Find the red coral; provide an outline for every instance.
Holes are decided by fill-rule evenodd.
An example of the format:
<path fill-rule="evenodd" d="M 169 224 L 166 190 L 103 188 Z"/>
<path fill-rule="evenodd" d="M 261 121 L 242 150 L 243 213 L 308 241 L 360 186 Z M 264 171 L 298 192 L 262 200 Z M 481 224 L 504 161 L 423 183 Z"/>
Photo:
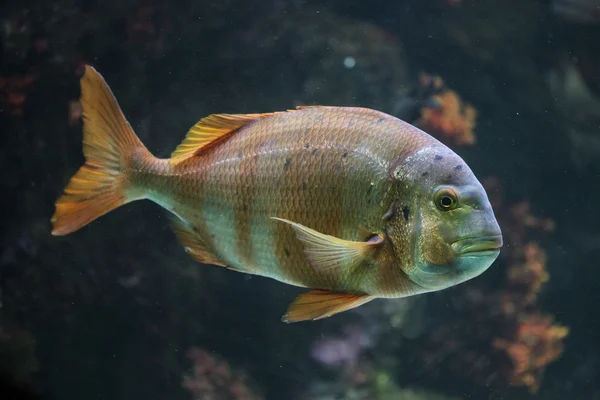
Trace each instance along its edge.
<path fill-rule="evenodd" d="M 420 87 L 432 87 L 437 94 L 432 97 L 438 105 L 437 107 L 423 107 L 421 110 L 421 116 L 417 123 L 421 128 L 442 141 L 458 145 L 471 145 L 475 143 L 476 139 L 473 130 L 474 130 L 477 113 L 473 107 L 462 102 L 462 101 L 457 93 L 445 87 L 443 80 L 438 76 L 433 76 L 423 73 L 421 73 L 419 80 Z"/>
<path fill-rule="evenodd" d="M 522 315 L 522 320 L 519 324 L 514 338 L 510 339 L 496 338 L 493 343 L 494 347 L 505 353 L 507 357 L 506 366 L 503 370 L 508 381 L 513 385 L 517 386 L 524 385 L 532 392 L 536 392 L 540 386 L 540 379 L 541 373 L 545 367 L 559 357 L 563 350 L 563 339 L 568 335 L 568 328 L 562 326 L 554 325 L 552 317 L 537 314 Z"/>
<path fill-rule="evenodd" d="M 23 112 L 23 107 L 26 100 L 28 91 L 32 83 L 36 81 L 37 75 L 33 73 L 28 73 L 30 74 L 22 75 L 0 76 L 0 107 L 7 109 L 8 113 L 13 116 L 22 116 Z"/>

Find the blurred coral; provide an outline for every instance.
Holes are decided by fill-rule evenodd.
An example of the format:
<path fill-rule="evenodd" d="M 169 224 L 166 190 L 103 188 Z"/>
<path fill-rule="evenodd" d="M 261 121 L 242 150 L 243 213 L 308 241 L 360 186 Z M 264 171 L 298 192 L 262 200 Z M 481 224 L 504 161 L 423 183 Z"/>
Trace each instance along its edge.
<path fill-rule="evenodd" d="M 522 305 L 534 303 L 543 284 L 549 280 L 549 275 L 546 269 L 547 258 L 546 253 L 540 245 L 534 241 L 527 241 L 527 234 L 531 229 L 549 232 L 553 232 L 555 228 L 554 220 L 538 218 L 531 214 L 529 202 L 519 202 L 506 210 L 498 204 L 494 206 L 504 227 L 504 235 L 507 241 L 507 245 L 503 252 L 503 258 L 510 260 L 507 270 L 507 292 L 504 297 L 504 307 L 506 314 Z M 494 187 L 498 185 L 497 181 L 488 178 L 484 184 Z"/>
<path fill-rule="evenodd" d="M 477 114 L 476 110 L 471 106 L 463 102 L 457 93 L 445 87 L 443 80 L 438 76 L 432 76 L 422 72 L 419 78 L 419 86 L 424 87 L 433 87 L 437 93 L 432 97 L 438 105 L 433 107 L 426 106 L 421 109 L 421 117 L 416 123 L 419 127 L 447 144 L 466 145 L 471 145 L 475 143 L 476 139 L 473 131 L 475 126 L 475 121 Z"/>
<path fill-rule="evenodd" d="M 363 349 L 368 347 L 372 344 L 370 336 L 359 326 L 348 326 L 343 329 L 345 335 L 334 336 L 322 338 L 314 342 L 311 349 L 311 355 L 313 359 L 324 365 L 330 366 L 353 365 L 357 364 Z"/>
<path fill-rule="evenodd" d="M 510 339 L 498 338 L 494 340 L 493 346 L 506 354 L 508 365 L 504 372 L 508 380 L 512 385 L 519 386 L 524 385 L 532 392 L 536 392 L 540 386 L 540 372 L 549 364 L 559 357 L 563 350 L 563 339 L 568 335 L 568 328 L 553 324 L 553 318 L 537 314 L 522 315 L 514 338 Z"/>
<path fill-rule="evenodd" d="M 0 112 L 6 111 L 13 116 L 23 116 L 23 107 L 27 97 L 27 93 L 31 85 L 37 78 L 36 74 L 32 73 L 24 75 L 18 75 L 0 76 Z"/>
<path fill-rule="evenodd" d="M 164 7 L 164 3 L 159 6 L 159 2 L 150 0 L 142 2 L 129 16 L 127 24 L 127 44 L 135 46 L 140 46 L 148 51 L 155 56 L 159 56 L 164 51 L 168 33 L 171 27 L 171 21 L 168 8 Z"/>
<path fill-rule="evenodd" d="M 204 350 L 195 347 L 188 350 L 187 357 L 193 361 L 193 374 L 189 375 L 184 375 L 182 386 L 190 391 L 196 400 L 261 400 L 263 397 L 250 388 L 249 379 L 242 373 L 238 371 L 234 371 L 227 362 L 215 356 Z"/>
<path fill-rule="evenodd" d="M 541 288 L 549 279 L 547 268 L 547 254 L 537 242 L 526 239 L 531 229 L 552 232 L 556 228 L 553 220 L 535 217 L 531 214 L 529 202 L 521 202 L 509 208 L 497 208 L 500 222 L 506 226 L 504 233 L 508 245 L 504 254 L 507 266 L 506 271 L 506 287 L 502 293 L 501 312 L 502 322 L 505 326 L 504 335 L 493 340 L 493 347 L 505 355 L 501 372 L 509 384 L 517 386 L 525 386 L 532 392 L 536 392 L 540 387 L 541 375 L 545 367 L 559 357 L 563 350 L 563 341 L 568 333 L 568 328 L 553 324 L 553 317 L 540 312 L 536 303 Z M 489 179 L 483 183 L 493 187 L 498 187 L 498 180 Z M 493 199 L 496 204 L 501 203 L 502 199 Z"/>
<path fill-rule="evenodd" d="M 536 298 L 543 284 L 549 280 L 549 275 L 546 270 L 546 261 L 547 257 L 545 251 L 536 243 L 531 242 L 524 245 L 523 251 L 524 261 L 520 264 L 512 265 L 507 272 L 507 276 L 512 292 L 517 292 L 516 297 L 520 300 L 524 300 L 526 304 L 532 303 Z M 518 291 L 519 287 L 522 291 Z"/>
<path fill-rule="evenodd" d="M 406 387 L 400 387 L 389 373 L 384 369 L 373 370 L 372 368 L 365 368 L 362 375 L 364 379 L 359 382 L 353 381 L 346 376 L 342 375 L 336 380 L 326 382 L 322 381 L 315 381 L 311 382 L 301 400 L 331 400 L 335 399 L 356 400 L 460 400 L 455 397 L 449 397 L 433 391 L 420 388 Z"/>
<path fill-rule="evenodd" d="M 79 33 L 84 29 L 80 12 L 68 6 L 58 7 L 50 2 L 43 3 L 10 12 L 3 13 L 1 20 L 0 41 L 0 113 L 4 113 L 12 117 L 22 117 L 29 102 L 31 93 L 41 85 L 48 84 L 44 75 L 51 71 L 56 74 L 52 83 L 55 87 L 65 91 L 65 87 L 76 81 L 73 73 L 75 63 L 74 50 Z M 79 24 L 72 26 L 75 31 L 66 33 L 59 29 L 78 18 Z M 73 78 L 71 83 L 69 78 Z"/>

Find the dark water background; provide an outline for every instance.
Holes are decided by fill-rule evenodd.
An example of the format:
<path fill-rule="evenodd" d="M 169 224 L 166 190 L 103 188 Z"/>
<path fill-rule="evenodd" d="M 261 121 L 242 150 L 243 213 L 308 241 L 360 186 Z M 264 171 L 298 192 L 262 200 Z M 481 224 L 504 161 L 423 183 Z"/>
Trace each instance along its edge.
<path fill-rule="evenodd" d="M 6 2 L 1 7 L 0 90 L 2 227 L 0 263 L 0 365 L 10 379 L 32 389 L 45 399 L 451 399 L 600 399 L 599 299 L 600 193 L 600 19 L 594 1 L 489 0 L 251 1 L 67 0 Z M 503 230 L 526 234 L 509 236 L 514 258 L 505 257 L 481 277 L 455 288 L 384 306 L 383 300 L 321 322 L 286 325 L 279 318 L 300 290 L 269 280 L 192 262 L 169 230 L 164 211 L 146 202 L 131 203 L 68 237 L 51 237 L 49 220 L 56 197 L 81 163 L 81 124 L 77 117 L 78 79 L 86 62 L 103 74 L 142 141 L 158 156 L 167 156 L 197 120 L 211 113 L 269 112 L 305 104 L 356 105 L 374 108 L 408 119 L 419 117 L 396 107 L 404 99 L 414 100 L 420 72 L 440 76 L 448 88 L 477 110 L 474 146 L 449 143 L 489 185 L 490 198 L 503 198 L 498 213 Z M 532 290 L 534 278 L 525 279 L 516 290 L 507 279 L 507 271 L 525 269 L 524 247 L 536 242 L 547 256 L 543 268 L 550 276 L 539 290 Z M 345 346 L 340 367 L 314 357 L 315 349 L 334 348 Z M 196 360 L 196 380 L 212 388 L 193 391 L 184 383 Z M 500 310 L 512 298 L 520 312 L 508 317 Z M 564 3 L 576 10 L 571 19 L 554 9 Z M 526 214 L 554 221 L 537 229 Z M 529 213 L 512 213 L 514 204 L 528 203 Z M 513 344 L 512 353 L 499 349 L 498 340 Z M 569 327 L 567 337 L 552 336 L 558 327 Z M 526 299 L 523 290 L 535 291 L 535 300 Z M 528 328 L 535 332 L 524 338 L 518 334 Z M 516 358 L 520 357 L 527 373 L 521 373 Z"/>

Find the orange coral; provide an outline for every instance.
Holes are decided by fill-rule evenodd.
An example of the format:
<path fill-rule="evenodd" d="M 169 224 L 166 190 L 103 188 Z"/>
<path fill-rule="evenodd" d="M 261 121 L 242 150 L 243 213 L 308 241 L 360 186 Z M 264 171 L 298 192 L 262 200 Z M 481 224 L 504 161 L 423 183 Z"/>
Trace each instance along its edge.
<path fill-rule="evenodd" d="M 27 96 L 27 92 L 30 86 L 37 78 L 36 74 L 31 73 L 24 75 L 15 75 L 6 77 L 0 76 L 0 105 L 7 108 L 9 113 L 14 116 L 22 116 L 23 112 L 23 108 Z"/>
<path fill-rule="evenodd" d="M 540 386 L 540 377 L 544 367 L 559 357 L 563 350 L 563 339 L 568 335 L 568 328 L 558 325 L 554 325 L 551 317 L 537 314 L 525 315 L 519 324 L 515 337 L 511 340 L 496 338 L 493 343 L 494 347 L 506 353 L 511 364 L 511 368 L 507 369 L 509 382 L 516 386 L 527 386 L 532 393 L 536 393 Z"/>
<path fill-rule="evenodd" d="M 530 213 L 530 204 L 526 202 L 522 202 L 513 207 L 512 212 L 516 218 L 522 218 L 524 226 L 529 227 L 538 228 L 550 231 L 553 231 L 555 227 L 554 221 L 550 219 L 544 219 L 538 218 L 534 216 Z"/>
<path fill-rule="evenodd" d="M 546 253 L 536 242 L 526 243 L 523 249 L 524 257 L 524 262 L 516 264 L 510 266 L 507 273 L 510 286 L 521 287 L 525 289 L 519 296 L 527 303 L 532 303 L 536 298 L 543 284 L 549 280 L 549 275 L 546 269 L 546 262 L 547 258 Z"/>
<path fill-rule="evenodd" d="M 443 81 L 439 76 L 431 76 L 422 72 L 419 78 L 419 85 L 425 87 L 431 87 L 438 93 L 432 97 L 438 103 L 438 107 L 423 107 L 421 110 L 421 116 L 417 123 L 424 130 L 441 140 L 447 142 L 451 142 L 458 145 L 471 145 L 475 143 L 476 139 L 474 133 L 475 122 L 477 114 L 476 110 L 471 106 L 463 103 L 457 93 L 449 89 L 445 88 Z"/>
<path fill-rule="evenodd" d="M 536 243 L 530 242 L 523 245 L 522 252 L 523 262 L 514 262 L 509 265 L 507 273 L 508 287 L 502 298 L 502 313 L 506 319 L 516 318 L 517 322 L 512 331 L 512 337 L 502 337 L 494 339 L 493 346 L 504 354 L 508 361 L 501 370 L 511 385 L 520 386 L 525 386 L 533 393 L 539 389 L 541 375 L 545 366 L 557 359 L 563 350 L 563 339 L 568 335 L 568 328 L 554 324 L 551 316 L 543 315 L 536 311 L 532 312 L 527 311 L 531 306 L 535 306 L 535 302 L 542 286 L 550 278 L 546 268 L 547 253 Z"/>
<path fill-rule="evenodd" d="M 543 315 L 536 311 L 530 313 L 529 308 L 534 307 L 540 290 L 544 283 L 548 281 L 549 275 L 546 269 L 547 254 L 537 243 L 529 242 L 521 246 L 522 262 L 517 259 L 510 263 L 507 272 L 508 287 L 502 298 L 502 315 L 509 320 L 516 318 L 517 322 L 508 338 L 506 336 L 494 339 L 493 344 L 496 349 L 504 353 L 509 362 L 501 370 L 510 384 L 517 386 L 525 386 L 533 393 L 539 389 L 541 374 L 545 366 L 557 359 L 563 350 L 563 339 L 568 335 L 568 328 L 554 324 L 551 316 Z M 522 220 L 524 225 L 536 219 L 531 216 Z M 547 227 L 550 222 L 540 224 Z M 517 258 L 514 252 L 512 258 Z"/>
<path fill-rule="evenodd" d="M 515 305 L 508 304 L 512 302 L 520 303 L 519 309 L 525 305 L 534 303 L 542 287 L 549 279 L 549 275 L 546 269 L 547 255 L 543 248 L 537 243 L 526 239 L 528 231 L 534 229 L 551 232 L 556 228 L 553 220 L 535 217 L 531 212 L 529 203 L 524 201 L 509 208 L 499 207 L 502 203 L 494 204 L 499 219 L 502 223 L 505 240 L 508 245 L 503 251 L 504 257 L 508 260 L 507 277 L 509 290 L 505 296 L 503 301 L 506 313 L 510 309 L 514 309 Z M 485 186 L 497 187 L 497 182 L 490 180 L 485 180 Z M 493 202 L 499 202 L 496 198 Z"/>
<path fill-rule="evenodd" d="M 501 371 L 511 385 L 525 386 L 532 392 L 539 390 L 541 374 L 545 366 L 557 359 L 563 349 L 563 339 L 568 335 L 568 328 L 554 324 L 551 316 L 540 314 L 536 306 L 537 297 L 542 287 L 549 279 L 547 268 L 547 254 L 537 242 L 527 240 L 528 232 L 533 229 L 551 232 L 555 229 L 554 221 L 537 217 L 532 214 L 529 202 L 521 202 L 511 207 L 504 206 L 500 193 L 501 186 L 498 180 L 492 178 L 484 181 L 500 222 L 503 228 L 505 240 L 508 245 L 503 253 L 507 261 L 507 284 L 502 293 L 501 302 L 501 315 L 507 326 L 502 336 L 493 339 L 493 347 L 503 354 L 506 362 Z"/>

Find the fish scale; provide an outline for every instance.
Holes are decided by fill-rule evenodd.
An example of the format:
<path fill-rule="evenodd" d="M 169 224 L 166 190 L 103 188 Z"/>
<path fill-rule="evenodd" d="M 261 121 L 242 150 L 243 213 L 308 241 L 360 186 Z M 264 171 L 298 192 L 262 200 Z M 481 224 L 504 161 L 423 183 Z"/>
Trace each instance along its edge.
<path fill-rule="evenodd" d="M 426 133 L 394 117 L 366 108 L 316 106 L 265 114 L 214 114 L 200 120 L 168 159 L 154 158 L 135 135 L 102 77 L 88 65 L 81 80 L 85 163 L 66 187 L 64 195 L 57 201 L 53 221 L 53 235 L 67 235 L 122 204 L 143 199 L 152 200 L 172 213 L 172 227 L 187 253 L 201 263 L 212 264 L 313 289 L 298 296 L 282 319 L 289 322 L 322 318 L 353 308 L 379 297 L 400 297 L 446 288 L 475 276 L 487 268 L 497 255 L 502 238 L 484 190 L 460 157 Z M 480 252 L 462 257 L 461 251 Z M 459 203 L 457 191 L 464 199 Z"/>
<path fill-rule="evenodd" d="M 334 146 L 330 137 L 342 141 L 348 137 L 350 146 L 358 142 L 361 124 L 357 122 L 355 131 L 344 131 L 339 128 L 347 123 L 352 114 L 321 117 L 324 112 L 316 113 L 316 108 L 274 117 L 283 119 L 276 122 L 277 130 L 273 131 L 263 121 L 241 129 L 235 136 L 197 161 L 202 163 L 210 171 L 208 179 L 214 183 L 207 183 L 203 191 L 205 204 L 219 204 L 219 208 L 210 211 L 217 213 L 240 212 L 235 208 L 249 188 L 261 187 L 262 196 L 255 198 L 244 198 L 241 204 L 249 205 L 247 212 L 242 214 L 243 218 L 251 218 L 256 230 L 272 236 L 275 229 L 277 239 L 256 237 L 244 242 L 244 246 L 254 247 L 248 242 L 259 241 L 258 245 L 266 254 L 258 256 L 264 265 L 256 265 L 257 273 L 267 276 L 284 278 L 288 283 L 312 287 L 334 287 L 345 280 L 333 273 L 325 271 L 317 273 L 310 267 L 303 253 L 301 245 L 289 228 L 269 219 L 273 216 L 288 218 L 330 235 L 352 240 L 348 232 L 343 232 L 339 222 L 344 218 L 347 228 L 356 227 L 364 215 L 371 213 L 364 200 L 342 190 L 345 179 L 342 169 L 343 155 L 351 151 L 349 146 Z M 215 236 L 215 249 L 224 258 L 231 258 L 233 240 L 230 236 L 232 228 L 220 226 L 216 221 L 208 221 Z M 245 159 L 236 157 L 239 152 L 250 155 L 259 166 L 256 174 L 250 176 L 240 171 L 239 166 Z M 362 157 L 358 157 L 350 166 L 362 171 Z M 256 150 L 264 142 L 270 142 L 270 147 Z M 371 178 L 380 180 L 382 174 L 373 173 Z M 302 191 L 302 184 L 306 180 L 310 184 Z M 342 216 L 343 209 L 355 212 Z M 244 271 L 244 265 L 233 265 Z M 276 248 L 269 248 L 263 244 L 268 243 Z M 326 146 L 318 144 L 321 139 Z M 315 119 L 320 121 L 315 127 Z"/>
<path fill-rule="evenodd" d="M 295 221 L 323 233 L 348 240 L 357 240 L 359 225 L 375 227 L 386 210 L 382 203 L 383 185 L 387 182 L 389 162 L 411 148 L 403 140 L 394 140 L 395 146 L 382 146 L 381 133 L 393 132 L 386 116 L 378 111 L 350 108 L 309 108 L 304 110 L 276 115 L 241 128 L 227 141 L 198 158 L 188 161 L 199 165 L 207 174 L 197 174 L 203 198 L 196 198 L 194 185 L 180 185 L 176 179 L 168 179 L 176 198 L 181 197 L 194 204 L 210 205 L 210 213 L 204 212 L 204 221 L 213 240 L 216 255 L 239 270 L 274 278 L 298 286 L 349 291 L 360 291 L 374 284 L 374 277 L 369 277 L 368 271 L 356 273 L 350 270 L 316 270 L 311 267 L 304 254 L 303 247 L 289 227 L 269 218 L 280 217 Z M 238 240 L 236 231 L 248 225 L 258 235 Z M 255 174 L 249 175 L 239 167 L 248 159 L 257 165 Z M 241 264 L 239 255 L 251 249 L 254 265 Z M 192 215 L 180 214 L 181 218 L 195 227 L 199 222 Z M 174 166 L 173 173 L 177 176 L 178 168 L 191 169 L 187 162 L 183 167 Z M 222 215 L 237 215 L 238 219 L 218 217 Z M 261 193 L 253 198 L 247 197 L 249 193 Z"/>

